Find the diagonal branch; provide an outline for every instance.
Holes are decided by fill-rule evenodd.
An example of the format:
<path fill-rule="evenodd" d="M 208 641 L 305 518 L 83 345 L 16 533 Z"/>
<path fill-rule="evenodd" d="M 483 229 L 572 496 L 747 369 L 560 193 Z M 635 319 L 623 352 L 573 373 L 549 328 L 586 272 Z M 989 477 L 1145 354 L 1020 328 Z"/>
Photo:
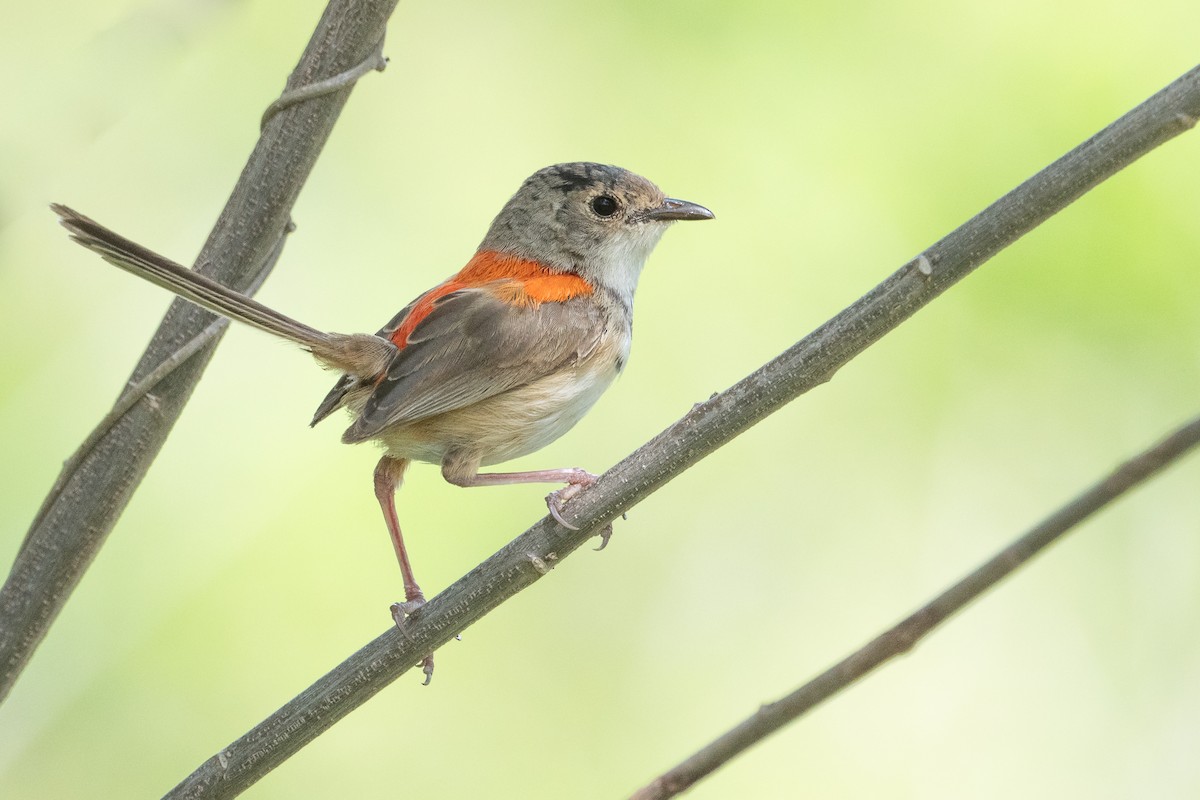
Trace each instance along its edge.
<path fill-rule="evenodd" d="M 213 327 L 215 317 L 188 302 L 174 302 L 135 369 L 116 407 L 66 464 L 33 523 L 0 593 L 0 696 L 3 700 L 103 543 L 161 447 L 214 352 L 224 326 Z M 356 73 L 317 98 L 301 94 L 302 104 L 275 108 L 227 203 L 197 259 L 196 269 L 241 291 L 262 282 L 280 253 L 292 206 L 349 95 Z M 378 68 L 380 60 L 370 60 L 397 0 L 331 0 L 287 85 L 286 97 L 328 76 L 339 76 L 365 62 Z"/>
<path fill-rule="evenodd" d="M 663 800 L 678 795 L 749 748 L 892 659 L 907 652 L 942 623 L 1093 514 L 1166 468 L 1200 444 L 1200 417 L 1197 417 L 1124 464 L 1071 501 L 921 608 L 821 674 L 778 701 L 762 706 L 757 712 L 633 794 L 629 800 Z"/>
<path fill-rule="evenodd" d="M 791 348 L 725 392 L 704 403 L 605 473 L 594 486 L 571 502 L 567 516 L 581 530 L 569 532 L 546 517 L 430 601 L 409 620 L 403 631 L 389 629 L 200 767 L 166 796 L 173 798 L 226 798 L 236 796 L 453 636 L 538 579 L 607 524 L 680 473 L 801 394 L 830 379 L 839 368 L 1003 248 L 1142 155 L 1193 126 L 1200 113 L 1200 68 L 1195 68 L 981 212 Z"/>

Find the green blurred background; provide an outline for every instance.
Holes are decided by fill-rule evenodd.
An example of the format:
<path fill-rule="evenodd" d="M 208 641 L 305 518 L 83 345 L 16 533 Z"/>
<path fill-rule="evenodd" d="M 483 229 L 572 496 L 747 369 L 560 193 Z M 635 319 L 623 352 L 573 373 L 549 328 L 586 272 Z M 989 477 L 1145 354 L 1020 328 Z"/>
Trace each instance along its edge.
<path fill-rule="evenodd" d="M 406 675 L 251 790 L 251 798 L 620 798 L 764 702 L 785 693 L 913 608 L 1117 463 L 1200 409 L 1200 134 L 1192 133 L 1150 155 L 1020 242 L 817 389 L 637 506 L 601 556 L 584 551 L 441 651 L 433 686 Z M 634 355 L 625 376 L 572 434 L 512 468 L 582 465 L 600 471 L 702 400 L 774 356 L 962 221 L 1195 64 L 1200 8 L 1194 1 L 1016 3 L 401 3 L 387 35 L 388 71 L 367 76 L 355 92 L 294 212 L 299 228 L 260 298 L 314 325 L 345 331 L 373 330 L 416 294 L 460 267 L 517 184 L 539 166 L 576 158 L 620 163 L 717 212 L 717 222 L 671 230 L 642 277 Z M 155 797 L 388 625 L 387 603 L 400 597 L 399 575 L 370 489 L 373 449 L 339 445 L 340 422 L 306 426 L 331 380 L 301 354 L 251 330 L 231 330 L 155 467 L 0 713 L 0 798 Z M 45 204 L 62 201 L 181 261 L 196 254 L 255 142 L 259 113 L 277 95 L 321 12 L 321 2 L 137 0 L 37 4 L 6 1 L 0 39 L 5 105 L 0 126 L 0 447 L 0 560 L 7 565 L 61 463 L 111 405 L 169 298 L 68 243 Z M 1093 521 L 905 658 L 722 770 L 688 797 L 1180 797 L 1200 795 L 1200 465 L 1195 457 Z M 544 514 L 540 486 L 460 491 L 419 466 L 400 495 L 401 516 L 426 590 L 442 588 Z"/>

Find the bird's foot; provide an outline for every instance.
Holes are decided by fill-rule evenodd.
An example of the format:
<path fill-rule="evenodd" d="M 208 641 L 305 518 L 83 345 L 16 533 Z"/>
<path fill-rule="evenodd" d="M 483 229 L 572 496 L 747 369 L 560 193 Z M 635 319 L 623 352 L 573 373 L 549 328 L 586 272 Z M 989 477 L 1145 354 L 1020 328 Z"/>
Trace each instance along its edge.
<path fill-rule="evenodd" d="M 551 516 L 561 525 L 570 530 L 580 530 L 577 526 L 570 524 L 562 516 L 562 509 L 565 503 L 596 482 L 598 476 L 581 469 L 576 469 L 567 479 L 567 486 L 553 492 L 546 497 L 546 502 Z"/>
<path fill-rule="evenodd" d="M 405 624 L 409 616 L 413 615 L 420 608 L 425 605 L 425 598 L 419 593 L 404 602 L 393 603 L 390 608 L 391 614 L 397 629 L 407 636 L 409 632 L 405 631 Z M 434 656 L 430 652 L 419 663 L 425 678 L 422 685 L 430 685 L 434 669 Z"/>
<path fill-rule="evenodd" d="M 598 552 L 606 548 L 613 533 L 613 524 L 610 520 L 599 533 L 601 540 L 600 545 L 593 549 Z"/>

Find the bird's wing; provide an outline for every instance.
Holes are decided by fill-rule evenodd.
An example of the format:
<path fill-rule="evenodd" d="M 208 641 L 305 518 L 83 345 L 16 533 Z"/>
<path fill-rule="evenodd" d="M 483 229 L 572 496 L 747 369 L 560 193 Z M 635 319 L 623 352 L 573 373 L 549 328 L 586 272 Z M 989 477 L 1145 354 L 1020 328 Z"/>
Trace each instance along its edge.
<path fill-rule="evenodd" d="M 594 302 L 581 298 L 562 302 L 514 303 L 505 298 L 503 282 L 480 287 L 459 289 L 436 298 L 427 314 L 408 330 L 403 321 L 397 326 L 393 341 L 402 331 L 407 334 L 390 366 L 373 391 L 358 418 L 342 437 L 345 442 L 360 442 L 373 438 L 386 428 L 462 408 L 543 377 L 586 358 L 597 348 L 605 332 L 605 314 Z"/>

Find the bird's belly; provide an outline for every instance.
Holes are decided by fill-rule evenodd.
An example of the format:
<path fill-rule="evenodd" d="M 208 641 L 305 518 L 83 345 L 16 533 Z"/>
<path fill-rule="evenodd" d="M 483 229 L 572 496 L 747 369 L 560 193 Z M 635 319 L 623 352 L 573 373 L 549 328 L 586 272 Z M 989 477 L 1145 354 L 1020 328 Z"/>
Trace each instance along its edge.
<path fill-rule="evenodd" d="M 596 370 L 594 361 L 590 368 L 581 364 L 463 408 L 426 418 L 386 432 L 381 438 L 389 453 L 397 457 L 441 464 L 449 451 L 465 451 L 477 454 L 482 466 L 492 465 L 534 452 L 559 438 L 578 422 L 616 377 L 617 371 L 612 365 Z"/>

